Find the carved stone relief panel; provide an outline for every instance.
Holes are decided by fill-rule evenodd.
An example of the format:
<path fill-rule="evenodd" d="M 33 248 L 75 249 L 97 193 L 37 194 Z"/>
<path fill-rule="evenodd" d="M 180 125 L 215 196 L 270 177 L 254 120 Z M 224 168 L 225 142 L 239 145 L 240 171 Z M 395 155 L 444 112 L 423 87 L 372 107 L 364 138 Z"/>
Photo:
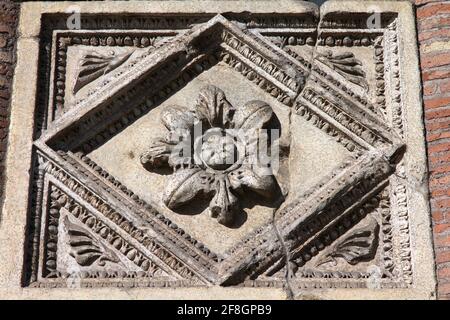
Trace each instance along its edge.
<path fill-rule="evenodd" d="M 433 297 L 432 262 L 427 205 L 421 180 L 426 174 L 417 70 L 403 53 L 413 48 L 412 11 L 406 3 L 378 3 L 379 24 L 375 29 L 366 23 L 373 13 L 357 9 L 349 1 L 330 2 L 319 9 L 312 4 L 287 1 L 279 10 L 245 12 L 248 4 L 234 10 L 226 9 L 221 1 L 206 12 L 177 4 L 164 14 L 154 1 L 148 8 L 121 14 L 121 9 L 99 12 L 86 3 L 80 30 L 68 30 L 61 9 L 38 8 L 45 13 L 40 24 L 36 86 L 32 118 L 32 144 L 28 147 L 28 203 L 23 214 L 26 218 L 20 287 L 24 290 L 39 287 L 56 289 L 76 286 L 81 292 L 91 287 L 204 288 L 219 287 L 278 288 L 290 298 L 314 294 L 324 298 L 361 288 L 367 297 L 405 295 L 411 297 Z M 23 15 L 38 7 L 25 6 Z"/>

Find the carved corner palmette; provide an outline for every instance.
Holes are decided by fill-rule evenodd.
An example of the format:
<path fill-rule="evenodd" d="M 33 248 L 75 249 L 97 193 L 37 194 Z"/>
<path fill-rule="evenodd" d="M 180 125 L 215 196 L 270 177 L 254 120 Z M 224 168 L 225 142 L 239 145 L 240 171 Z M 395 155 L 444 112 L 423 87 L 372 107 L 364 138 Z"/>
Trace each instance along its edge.
<path fill-rule="evenodd" d="M 327 51 L 323 54 L 320 54 L 317 59 L 321 61 L 329 66 L 345 77 L 350 82 L 362 87 L 365 91 L 369 91 L 369 86 L 366 78 L 366 74 L 361 68 L 362 62 L 356 59 L 353 53 L 347 52 L 340 54 L 333 55 L 332 51 Z"/>
<path fill-rule="evenodd" d="M 347 236 L 342 239 L 338 240 L 336 244 L 332 246 L 328 253 L 327 253 L 318 261 L 317 266 L 319 266 L 328 263 L 332 263 L 336 264 L 336 259 L 341 258 L 350 264 L 353 265 L 357 264 L 365 260 L 369 261 L 373 259 L 378 248 L 379 226 L 377 222 L 374 218 L 370 218 L 366 226 L 353 229 Z"/>
<path fill-rule="evenodd" d="M 403 130 L 404 126 L 395 14 L 383 15 L 381 29 L 367 30 L 359 16 L 323 19 L 319 29 L 317 19 L 305 15 L 243 15 L 242 14 L 157 17 L 86 17 L 86 29 L 73 33 L 63 27 L 59 16 L 44 21 L 43 40 L 57 43 L 53 53 L 42 50 L 43 69 L 53 72 L 51 77 L 42 77 L 38 103 L 36 135 L 24 286 L 67 286 L 66 280 L 75 272 L 82 278 L 82 286 L 158 286 L 163 287 L 229 285 L 252 286 L 283 286 L 288 280 L 294 288 L 366 287 L 374 268 L 381 273 L 379 285 L 383 287 L 407 287 L 413 283 L 410 248 L 408 198 L 402 175 Z M 247 97 L 242 103 L 232 103 L 238 94 L 225 85 L 204 83 L 195 90 L 195 97 L 186 96 L 182 105 L 165 104 L 160 110 L 161 136 L 147 136 L 148 145 L 132 163 L 150 177 L 164 167 L 170 168 L 163 190 L 158 194 L 161 204 L 145 200 L 141 195 L 147 190 L 135 190 L 94 161 L 91 153 L 135 123 L 215 67 L 230 70 L 262 98 Z M 274 145 L 263 129 L 279 129 L 278 108 L 287 112 L 290 118 L 281 127 L 292 135 L 292 119 L 301 119 L 347 153 L 343 160 L 300 195 L 283 192 L 271 168 L 259 164 L 257 144 Z M 176 225 L 165 213 L 181 214 L 181 207 L 207 200 L 209 214 L 230 229 L 241 229 L 235 222 L 243 212 L 242 202 L 254 197 L 258 205 L 270 207 L 274 218 L 255 227 L 222 253 L 214 252 L 190 233 L 189 227 Z M 294 180 L 285 170 L 283 180 Z M 283 157 L 297 156 L 292 150 Z M 197 216 L 188 217 L 195 225 Z"/>
<path fill-rule="evenodd" d="M 64 220 L 64 224 L 66 228 L 68 236 L 68 244 L 70 247 L 70 254 L 80 266 L 90 266 L 97 263 L 100 266 L 105 266 L 107 262 L 116 263 L 120 262 L 117 256 L 113 251 L 107 250 L 104 246 L 95 239 L 93 237 L 87 230 L 71 222 L 67 215 Z M 102 231 L 104 235 L 107 231 L 106 228 Z"/>
<path fill-rule="evenodd" d="M 73 92 L 76 93 L 83 87 L 91 82 L 113 70 L 118 67 L 126 61 L 130 56 L 133 52 L 129 52 L 118 54 L 114 51 L 110 51 L 108 55 L 99 54 L 94 52 L 86 54 L 80 61 L 79 71 L 77 77 Z"/>

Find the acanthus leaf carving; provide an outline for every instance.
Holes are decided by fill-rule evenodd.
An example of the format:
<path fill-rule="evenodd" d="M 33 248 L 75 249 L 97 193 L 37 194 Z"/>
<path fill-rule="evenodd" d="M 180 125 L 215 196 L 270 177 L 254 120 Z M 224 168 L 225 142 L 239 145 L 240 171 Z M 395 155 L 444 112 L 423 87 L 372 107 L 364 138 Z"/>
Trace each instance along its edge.
<path fill-rule="evenodd" d="M 93 81 L 117 68 L 118 67 L 128 60 L 132 53 L 132 52 L 117 53 L 114 51 L 110 51 L 109 55 L 102 54 L 95 52 L 86 53 L 80 61 L 79 71 L 77 76 L 77 80 L 74 87 L 73 92 L 75 94 L 82 88 Z"/>
<path fill-rule="evenodd" d="M 110 250 L 107 249 L 94 238 L 88 231 L 72 222 L 70 220 L 66 215 L 64 219 L 64 224 L 67 230 L 68 238 L 68 243 L 71 249 L 70 254 L 80 266 L 91 266 L 95 264 L 99 266 L 105 266 L 106 262 L 119 263 L 120 260 L 116 254 Z"/>
<path fill-rule="evenodd" d="M 370 260 L 374 257 L 378 247 L 379 233 L 379 225 L 375 218 L 369 215 L 368 218 L 368 222 L 363 226 L 353 230 L 335 245 L 331 249 L 331 251 L 322 256 L 317 263 L 318 266 L 328 263 L 332 263 L 337 264 L 336 258 L 341 258 L 351 265 L 355 265 L 361 262 Z"/>
<path fill-rule="evenodd" d="M 352 83 L 357 85 L 363 88 L 367 92 L 369 89 L 369 85 L 366 79 L 366 74 L 363 70 L 361 61 L 355 58 L 355 54 L 350 52 L 346 52 L 339 54 L 333 54 L 330 50 L 318 55 L 317 59 L 336 71 L 345 78 Z"/>

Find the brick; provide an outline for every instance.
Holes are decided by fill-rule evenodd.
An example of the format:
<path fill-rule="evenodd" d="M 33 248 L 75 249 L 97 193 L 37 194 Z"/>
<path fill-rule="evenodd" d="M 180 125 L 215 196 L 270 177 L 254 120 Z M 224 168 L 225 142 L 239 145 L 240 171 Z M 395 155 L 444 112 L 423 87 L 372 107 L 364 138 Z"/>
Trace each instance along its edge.
<path fill-rule="evenodd" d="M 8 90 L 2 89 L 4 90 L 0 90 L 0 99 L 9 99 L 10 94 L 9 91 L 10 90 Z"/>
<path fill-rule="evenodd" d="M 443 209 L 450 208 L 450 198 L 442 198 L 444 199 L 440 199 L 435 201 L 435 205 L 439 208 Z"/>
<path fill-rule="evenodd" d="M 5 36 L 1 36 L 0 34 L 0 48 L 5 48 L 8 42 L 6 37 Z"/>
<path fill-rule="evenodd" d="M 435 235 L 435 243 L 436 247 L 450 247 L 450 235 L 442 235 L 444 236 Z"/>
<path fill-rule="evenodd" d="M 422 68 L 427 68 L 443 66 L 448 65 L 450 64 L 450 53 L 448 52 L 443 52 L 445 53 L 433 54 L 427 54 L 421 55 L 421 62 Z"/>
<path fill-rule="evenodd" d="M 0 130 L 0 139 L 5 139 L 7 137 L 7 133 L 6 130 Z"/>
<path fill-rule="evenodd" d="M 435 210 L 433 210 L 432 215 L 432 216 L 433 223 L 440 223 L 444 221 L 445 221 L 445 216 L 443 212 Z"/>
<path fill-rule="evenodd" d="M 0 127 L 3 128 L 7 127 L 9 122 L 8 120 L 4 119 L 0 119 Z"/>
<path fill-rule="evenodd" d="M 423 91 L 425 96 L 431 96 L 435 94 L 438 90 L 438 88 L 440 88 L 439 84 L 435 82 L 429 82 L 425 84 L 424 85 Z"/>
<path fill-rule="evenodd" d="M 450 283 L 446 283 L 444 284 L 440 284 L 438 287 L 439 298 L 442 298 L 441 295 L 445 295 L 446 297 L 444 298 L 449 299 L 450 297 Z"/>
<path fill-rule="evenodd" d="M 445 263 L 450 262 L 450 250 L 446 250 L 448 251 L 440 251 L 436 252 L 436 263 Z"/>
<path fill-rule="evenodd" d="M 432 173 L 430 174 L 443 173 L 449 173 L 450 171 L 450 163 L 449 163 L 445 165 L 444 165 L 434 168 L 430 171 Z"/>
<path fill-rule="evenodd" d="M 4 77 L 0 77 L 0 88 L 9 88 L 10 82 L 8 78 Z"/>
<path fill-rule="evenodd" d="M 429 122 L 426 123 L 426 127 L 428 132 L 432 132 L 436 130 L 445 129 L 446 129 L 450 128 L 450 118 L 448 119 L 444 119 L 443 121 Z M 440 118 L 439 120 L 441 120 Z"/>
<path fill-rule="evenodd" d="M 8 123 L 9 107 L 9 98 L 11 94 L 9 87 L 12 79 L 13 72 L 13 68 L 12 64 L 14 60 L 13 47 L 9 45 L 12 41 L 11 37 L 15 34 L 16 27 L 18 19 L 18 12 L 19 4 L 12 1 L 4 1 L 0 0 L 0 86 L 5 87 L 0 90 L 0 170 L 0 208 L 1 205 L 3 189 L 4 175 L 5 170 L 4 163 L 6 144 L 7 129 L 1 127 L 7 127 Z"/>
<path fill-rule="evenodd" d="M 0 117 L 3 118 L 8 117 L 9 115 L 9 103 L 10 101 L 6 99 L 0 98 Z"/>
<path fill-rule="evenodd" d="M 439 118 L 450 117 L 450 108 L 444 108 L 446 109 L 436 110 L 427 110 L 425 113 L 425 118 L 428 119 L 434 119 Z"/>
<path fill-rule="evenodd" d="M 0 33 L 4 33 L 11 34 L 13 30 L 12 30 L 11 26 L 9 26 L 5 24 L 0 23 Z"/>
<path fill-rule="evenodd" d="M 433 227 L 435 233 L 442 233 L 450 231 L 450 223 L 447 223 L 443 224 L 439 224 L 435 226 L 434 225 L 434 229 Z M 449 254 L 450 256 L 450 253 Z"/>
<path fill-rule="evenodd" d="M 450 279 L 450 267 L 443 267 L 445 268 L 441 268 L 437 270 L 438 277 L 447 277 L 445 278 L 449 277 Z"/>
<path fill-rule="evenodd" d="M 442 154 L 430 154 L 429 157 L 429 161 L 430 165 L 432 165 L 442 163 L 450 163 L 450 152 L 445 152 Z"/>
<path fill-rule="evenodd" d="M 450 17 L 446 16 L 436 16 L 428 18 L 422 19 L 418 21 L 418 27 L 419 33 L 423 31 L 429 30 L 435 28 L 440 28 L 443 26 L 449 26 L 450 24 Z"/>
<path fill-rule="evenodd" d="M 447 175 L 449 176 L 445 176 L 436 178 L 431 178 L 429 182 L 430 187 L 439 187 L 445 185 L 445 186 L 450 185 L 450 175 Z"/>
<path fill-rule="evenodd" d="M 10 52 L 4 52 L 0 51 L 0 61 L 4 62 L 11 63 L 13 59 L 12 58 L 12 53 Z"/>
<path fill-rule="evenodd" d="M 450 78 L 448 79 L 446 79 L 439 82 L 439 88 L 440 93 L 444 94 L 446 93 L 450 93 Z"/>
<path fill-rule="evenodd" d="M 445 14 L 450 14 L 450 3 L 446 2 L 442 2 L 444 3 L 431 3 L 417 9 L 417 16 L 419 19 L 431 17 L 440 14 L 440 15 Z"/>
<path fill-rule="evenodd" d="M 440 70 L 442 69 L 434 70 L 423 70 L 425 69 L 423 65 L 422 66 L 422 75 L 423 81 L 424 81 L 449 78 L 450 76 L 450 70 Z"/>
<path fill-rule="evenodd" d="M 433 198 L 445 196 L 449 196 L 450 198 L 450 188 L 444 188 L 442 189 L 435 189 L 430 192 L 430 193 Z"/>
<path fill-rule="evenodd" d="M 427 141 L 431 142 L 434 141 L 450 138 L 450 131 L 445 131 L 443 132 L 436 133 L 428 135 L 427 136 Z"/>
<path fill-rule="evenodd" d="M 0 64 L 0 76 L 2 76 L 6 77 L 7 75 L 10 71 L 10 67 L 8 65 L 4 64 Z"/>
<path fill-rule="evenodd" d="M 428 31 L 419 32 L 418 37 L 421 44 L 422 46 L 422 42 L 430 39 L 434 40 L 441 39 L 439 40 L 446 39 L 450 39 L 450 28 L 440 28 L 440 29 Z"/>
<path fill-rule="evenodd" d="M 448 294 L 443 293 L 442 294 L 438 294 L 438 298 L 439 296 L 438 300 L 445 301 L 450 300 L 450 294 L 446 293 Z"/>
<path fill-rule="evenodd" d="M 443 1 L 441 0 L 417 0 L 413 1 L 416 6 L 417 6 L 429 3 L 440 1 Z"/>
<path fill-rule="evenodd" d="M 424 83 L 424 95 L 428 97 L 437 96 L 424 102 L 427 109 L 426 118 L 427 140 L 434 143 L 429 145 L 428 150 L 430 163 L 438 166 L 429 171 L 434 175 L 447 171 L 440 171 L 440 168 L 450 167 L 450 142 L 438 142 L 450 138 L 450 132 L 446 129 L 450 128 L 450 108 L 446 110 L 446 106 L 450 104 L 450 98 L 442 95 L 450 92 L 450 67 L 448 71 L 445 66 L 450 65 L 450 53 L 431 54 L 424 54 L 422 58 L 422 76 L 424 81 L 435 80 L 443 80 L 442 82 L 430 83 Z M 422 5 L 417 11 L 419 31 L 419 41 L 433 41 L 440 39 L 450 38 L 450 28 L 443 28 L 443 26 L 450 26 L 450 1 L 440 3 L 436 0 L 416 0 L 415 5 Z M 434 205 L 432 212 L 433 221 L 445 221 L 450 215 L 450 203 L 450 199 L 445 198 L 450 189 L 450 175 L 430 179 L 430 187 Z M 450 236 L 442 234 L 450 230 L 450 221 L 447 223 L 435 224 L 434 229 L 435 234 L 441 234 L 435 237 L 436 246 L 442 245 L 445 250 L 436 250 L 436 263 L 450 263 Z M 437 269 L 439 283 L 438 290 L 440 298 L 450 298 L 450 266 Z M 12 32 L 11 27 L 0 24 L 0 31 L 8 34 Z M 9 69 L 4 65 L 0 64 L 0 77 L 7 74 Z M 0 102 L 0 115 L 8 115 L 6 108 L 2 108 L 4 101 Z M 4 19 L 0 18 L 0 21 L 12 21 L 12 17 L 8 16 Z M 10 54 L 2 56 L 8 61 L 12 61 Z M 0 120 L 0 127 L 8 121 Z M 0 34 L 0 49 L 2 46 L 2 38 Z M 9 99 L 9 92 L 3 95 Z M 6 131 L 2 131 L 2 136 L 6 135 Z M 0 146 L 6 145 L 0 141 Z M 2 172 L 2 165 L 0 165 L 0 172 Z M 437 30 L 430 30 L 434 28 L 440 28 Z M 7 42 L 3 42 L 5 47 Z M 0 176 L 0 185 L 2 180 Z M 431 70 L 427 68 L 435 68 Z"/>
<path fill-rule="evenodd" d="M 7 146 L 5 143 L 0 143 L 0 153 L 3 154 L 6 152 Z"/>
<path fill-rule="evenodd" d="M 7 64 L 3 63 L 0 62 L 0 75 L 6 75 L 8 72 L 10 68 Z"/>
<path fill-rule="evenodd" d="M 427 109 L 429 109 L 442 107 L 450 105 L 450 97 L 437 97 L 435 98 L 431 98 L 427 99 L 424 101 L 426 110 Z"/>

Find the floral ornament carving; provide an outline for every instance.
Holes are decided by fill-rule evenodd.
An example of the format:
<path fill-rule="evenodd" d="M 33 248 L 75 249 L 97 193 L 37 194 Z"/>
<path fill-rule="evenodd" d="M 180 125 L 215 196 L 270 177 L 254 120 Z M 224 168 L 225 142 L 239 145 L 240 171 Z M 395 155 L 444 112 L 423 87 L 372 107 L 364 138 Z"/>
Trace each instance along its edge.
<path fill-rule="evenodd" d="M 95 52 L 91 52 L 87 54 L 80 60 L 80 64 L 79 71 L 75 85 L 73 91 L 74 95 L 82 88 L 91 82 L 108 73 L 115 69 L 121 65 L 128 60 L 132 53 L 132 52 L 117 53 L 114 51 L 110 51 L 109 54 L 100 54 Z"/>
<path fill-rule="evenodd" d="M 71 222 L 66 215 L 64 222 L 68 235 L 68 243 L 71 249 L 70 254 L 80 266 L 90 266 L 95 263 L 101 266 L 105 266 L 106 262 L 119 263 L 120 261 L 115 253 L 107 249 L 91 236 L 92 235 L 83 228 Z"/>
<path fill-rule="evenodd" d="M 379 240 L 379 224 L 370 214 L 368 217 L 368 222 L 363 226 L 352 231 L 345 237 L 334 245 L 331 251 L 327 253 L 318 261 L 317 265 L 319 266 L 323 264 L 331 262 L 332 263 L 337 264 L 336 258 L 341 258 L 351 265 L 355 265 L 361 262 L 373 259 L 377 251 Z"/>
<path fill-rule="evenodd" d="M 140 155 L 141 163 L 150 170 L 168 166 L 174 169 L 163 195 L 163 201 L 167 207 L 173 210 L 201 197 L 209 200 L 209 214 L 223 225 L 232 226 L 237 216 L 242 210 L 239 204 L 239 198 L 247 195 L 249 190 L 267 199 L 273 198 L 278 185 L 269 164 L 264 166 L 258 153 L 262 145 L 268 147 L 270 143 L 266 129 L 274 116 L 273 110 L 267 103 L 256 100 L 247 102 L 241 108 L 236 108 L 230 104 L 222 90 L 214 86 L 210 85 L 200 90 L 195 106 L 190 108 L 178 106 L 169 106 L 162 112 L 161 119 L 168 131 L 165 136 L 154 140 L 147 151 Z"/>
<path fill-rule="evenodd" d="M 322 54 L 318 55 L 317 59 L 333 69 L 349 81 L 361 87 L 367 92 L 369 89 L 369 85 L 366 79 L 366 74 L 362 68 L 362 62 L 355 58 L 355 54 L 350 52 L 346 52 L 339 54 L 333 54 L 329 49 Z"/>

